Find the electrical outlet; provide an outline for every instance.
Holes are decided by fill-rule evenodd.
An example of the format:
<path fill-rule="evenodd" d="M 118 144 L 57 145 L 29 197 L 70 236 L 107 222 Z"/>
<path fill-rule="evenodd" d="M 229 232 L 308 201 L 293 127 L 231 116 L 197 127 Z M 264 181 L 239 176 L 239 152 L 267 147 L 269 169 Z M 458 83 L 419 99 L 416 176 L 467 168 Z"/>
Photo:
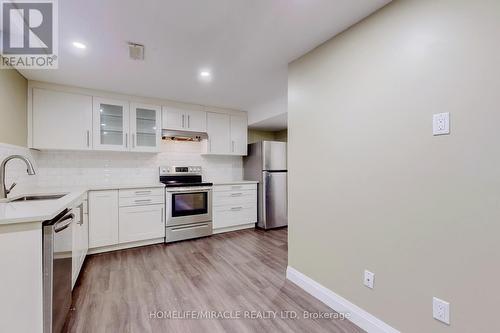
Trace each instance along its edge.
<path fill-rule="evenodd" d="M 450 134 L 450 114 L 448 113 L 439 113 L 441 114 L 437 114 L 433 115 L 433 135 L 443 135 Z"/>
<path fill-rule="evenodd" d="M 447 302 L 442 300 L 435 297 L 433 297 L 433 317 L 437 320 L 449 325 L 450 323 L 450 304 Z"/>
<path fill-rule="evenodd" d="M 372 289 L 374 288 L 374 273 L 371 272 L 367 270 L 365 270 L 364 273 L 364 285 L 369 288 Z"/>

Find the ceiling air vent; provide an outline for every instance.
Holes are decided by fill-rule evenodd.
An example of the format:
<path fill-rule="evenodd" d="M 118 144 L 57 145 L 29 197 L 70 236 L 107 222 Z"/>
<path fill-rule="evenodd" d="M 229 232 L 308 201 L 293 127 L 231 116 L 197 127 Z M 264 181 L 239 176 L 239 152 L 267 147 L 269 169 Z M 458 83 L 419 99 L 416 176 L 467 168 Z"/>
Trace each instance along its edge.
<path fill-rule="evenodd" d="M 129 51 L 129 57 L 134 60 L 144 60 L 144 45 L 139 44 L 135 43 L 128 43 Z"/>

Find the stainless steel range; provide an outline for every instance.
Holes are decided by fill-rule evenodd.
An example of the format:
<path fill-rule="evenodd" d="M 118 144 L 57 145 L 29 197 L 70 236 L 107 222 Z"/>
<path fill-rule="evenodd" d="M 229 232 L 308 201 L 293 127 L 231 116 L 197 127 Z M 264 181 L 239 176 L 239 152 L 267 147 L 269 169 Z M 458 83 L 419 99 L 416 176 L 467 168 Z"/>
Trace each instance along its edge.
<path fill-rule="evenodd" d="M 166 235 L 165 242 L 171 242 L 212 235 L 212 183 L 202 182 L 202 168 L 198 166 L 178 167 L 180 166 L 164 166 L 160 168 L 160 181 L 166 185 Z"/>

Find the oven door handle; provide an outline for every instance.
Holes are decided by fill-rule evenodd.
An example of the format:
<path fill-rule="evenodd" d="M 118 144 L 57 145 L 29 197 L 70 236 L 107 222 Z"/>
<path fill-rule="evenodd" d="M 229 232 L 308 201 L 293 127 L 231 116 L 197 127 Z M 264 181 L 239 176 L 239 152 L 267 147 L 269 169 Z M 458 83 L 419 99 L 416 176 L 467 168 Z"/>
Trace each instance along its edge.
<path fill-rule="evenodd" d="M 186 226 L 174 227 L 173 226 L 172 231 L 173 231 L 193 229 L 205 228 L 209 226 L 208 222 L 203 224 L 193 226 L 193 225 Z"/>
<path fill-rule="evenodd" d="M 201 189 L 203 190 L 197 189 L 192 189 L 194 190 L 176 191 L 168 191 L 167 193 L 173 194 L 192 193 L 209 193 L 213 191 L 210 189 Z"/>

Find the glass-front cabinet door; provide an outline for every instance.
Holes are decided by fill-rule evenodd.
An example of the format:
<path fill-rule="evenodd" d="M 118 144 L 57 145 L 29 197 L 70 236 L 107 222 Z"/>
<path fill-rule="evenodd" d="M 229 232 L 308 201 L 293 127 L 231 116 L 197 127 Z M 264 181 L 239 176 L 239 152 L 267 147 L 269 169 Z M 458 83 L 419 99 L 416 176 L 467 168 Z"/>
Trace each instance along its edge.
<path fill-rule="evenodd" d="M 93 137 L 94 149 L 109 150 L 129 150 L 129 103 L 126 101 L 114 100 L 94 97 L 93 101 L 94 107 L 94 120 Z"/>
<path fill-rule="evenodd" d="M 161 136 L 161 107 L 156 106 L 132 103 L 131 106 L 131 121 L 130 125 L 131 141 L 131 150 L 146 152 L 158 152 Z"/>

